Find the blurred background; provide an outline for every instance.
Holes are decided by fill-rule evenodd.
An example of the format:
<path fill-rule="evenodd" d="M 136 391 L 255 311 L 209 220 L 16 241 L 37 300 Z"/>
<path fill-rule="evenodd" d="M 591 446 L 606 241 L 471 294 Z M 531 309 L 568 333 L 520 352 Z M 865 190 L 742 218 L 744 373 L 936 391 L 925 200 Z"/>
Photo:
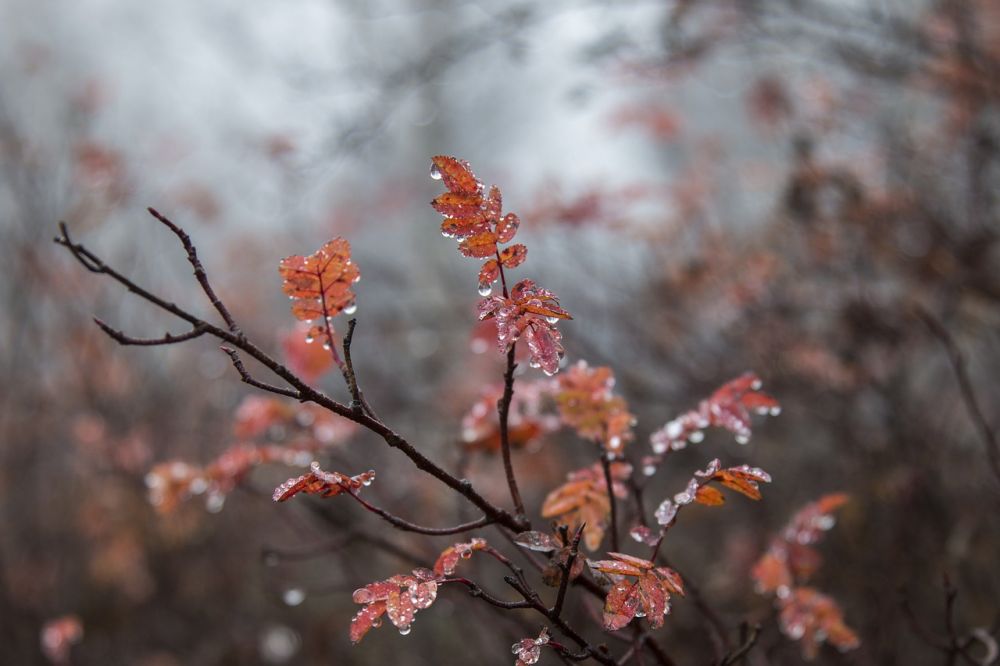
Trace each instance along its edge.
<path fill-rule="evenodd" d="M 318 436 L 334 469 L 379 474 L 366 496 L 423 523 L 441 525 L 475 517 L 371 434 L 329 423 L 321 438 L 309 421 L 248 427 L 247 388 L 211 339 L 163 348 L 120 348 L 97 329 L 93 315 L 142 337 L 184 329 L 105 279 L 89 275 L 52 241 L 59 220 L 100 256 L 153 291 L 209 318 L 212 314 L 175 239 L 144 212 L 153 205 L 191 233 L 217 289 L 252 339 L 279 356 L 295 328 L 276 270 L 282 256 L 311 253 L 336 234 L 349 238 L 361 270 L 354 355 L 365 393 L 384 420 L 449 469 L 462 469 L 489 496 L 506 503 L 499 458 L 461 447 L 462 418 L 482 388 L 500 382 L 503 359 L 475 324 L 477 263 L 458 256 L 428 203 L 441 189 L 427 174 L 432 154 L 459 155 L 504 192 L 505 209 L 519 213 L 529 260 L 516 271 L 556 292 L 575 319 L 562 325 L 568 361 L 611 366 L 638 422 L 630 459 L 649 453 L 648 435 L 741 372 L 755 370 L 785 409 L 760 423 L 746 447 L 721 431 L 671 457 L 645 490 L 650 503 L 678 491 L 710 458 L 762 466 L 774 476 L 763 501 L 692 511 L 669 533 L 664 552 L 691 579 L 734 638 L 741 621 L 763 623 L 750 665 L 801 663 L 801 648 L 778 633 L 772 601 L 755 593 L 748 571 L 795 509 L 825 493 L 844 490 L 853 498 L 820 548 L 826 560 L 814 583 L 840 603 L 863 645 L 846 655 L 825 647 L 816 663 L 940 664 L 947 655 L 928 644 L 948 641 L 945 576 L 955 588 L 955 634 L 978 632 L 963 663 L 989 663 L 999 624 L 1000 477 L 994 473 L 1000 382 L 1000 207 L 1000 5 L 993 0 L 703 0 L 696 2 L 235 1 L 7 0 L 0 2 L 0 359 L 0 661 L 4 664 L 385 664 L 513 663 L 509 644 L 538 630 L 537 618 L 496 611 L 448 589 L 407 637 L 385 627 L 350 646 L 351 590 L 428 561 L 454 540 L 396 533 L 345 499 L 274 505 L 269 492 L 298 468 L 261 465 L 227 496 L 153 506 L 147 475 L 161 462 L 207 465 L 235 443 Z M 559 432 L 514 457 L 532 513 L 568 471 L 593 463 L 593 449 Z M 690 601 L 680 600 L 657 638 L 678 664 L 713 663 L 711 629 Z M 480 562 L 469 573 L 502 593 L 501 571 Z M 582 596 L 573 617 L 599 639 Z M 336 371 L 320 380 L 325 390 L 347 399 Z M 42 644 L 45 623 L 69 617 L 68 624 Z M 519 382 L 542 377 L 527 367 Z"/>

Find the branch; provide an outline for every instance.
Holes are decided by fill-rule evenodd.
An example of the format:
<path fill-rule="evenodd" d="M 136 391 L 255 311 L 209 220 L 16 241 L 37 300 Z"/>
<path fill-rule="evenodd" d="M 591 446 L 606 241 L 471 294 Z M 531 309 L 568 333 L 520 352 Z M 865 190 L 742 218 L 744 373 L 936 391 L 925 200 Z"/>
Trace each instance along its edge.
<path fill-rule="evenodd" d="M 138 338 L 130 336 L 121 331 L 110 326 L 100 319 L 95 317 L 94 322 L 111 338 L 123 346 L 155 346 L 175 344 L 199 337 L 208 331 L 203 326 L 195 325 L 190 332 L 178 335 L 174 335 L 168 332 L 159 338 Z"/>
<path fill-rule="evenodd" d="M 501 450 L 505 473 L 510 493 L 518 518 L 526 521 L 525 507 L 518 488 L 511 458 L 508 423 L 510 407 L 513 396 L 514 370 L 517 366 L 515 362 L 516 343 L 509 348 L 506 359 L 506 369 L 504 375 L 504 392 L 498 403 L 498 412 L 500 427 Z M 530 523 L 528 523 L 526 529 L 530 529 Z"/>
<path fill-rule="evenodd" d="M 979 433 L 992 471 L 998 482 L 1000 482 L 1000 444 L 993 429 L 983 413 L 968 373 L 966 360 L 954 339 L 946 327 L 927 310 L 918 305 L 916 312 L 933 334 L 944 346 L 957 379 L 965 406 Z"/>
<path fill-rule="evenodd" d="M 290 397 L 296 399 L 301 399 L 301 393 L 291 389 L 287 389 L 273 385 L 254 379 L 246 369 L 241 360 L 238 354 L 234 349 L 224 346 L 220 349 L 225 352 L 230 358 L 234 367 L 240 375 L 243 382 L 265 391 Z"/>
<path fill-rule="evenodd" d="M 377 418 L 373 410 L 371 409 L 358 385 L 351 354 L 351 348 L 357 320 L 353 318 L 348 321 L 349 328 L 347 333 L 343 340 L 344 364 L 344 376 L 347 383 L 349 391 L 352 397 L 352 401 L 350 406 L 352 410 L 362 410 L 371 417 Z"/>
<path fill-rule="evenodd" d="M 556 601 L 551 610 L 552 614 L 559 618 L 561 614 L 571 576 L 572 567 L 578 554 L 578 546 L 586 523 L 582 523 L 577 529 L 570 545 L 570 550 L 566 562 L 561 566 L 562 570 L 562 579 L 558 591 Z"/>
<path fill-rule="evenodd" d="M 89 271 L 106 275 L 136 295 L 163 310 L 195 326 L 202 326 L 206 332 L 252 357 L 284 380 L 298 392 L 296 399 L 305 402 L 312 402 L 363 427 L 380 436 L 387 445 L 400 451 L 409 458 L 417 468 L 431 475 L 464 497 L 491 519 L 517 532 L 528 530 L 527 521 L 522 517 L 516 517 L 492 503 L 473 489 L 472 484 L 467 480 L 457 478 L 429 459 L 404 438 L 378 419 L 368 414 L 358 413 L 309 385 L 289 369 L 261 349 L 243 335 L 208 323 L 187 311 L 158 297 L 107 265 L 85 247 L 72 241 L 65 223 L 60 223 L 61 235 L 53 240 L 64 247 Z M 259 388 L 292 397 L 288 390 L 258 382 L 247 373 L 243 380 Z"/>
<path fill-rule="evenodd" d="M 155 218 L 170 229 L 179 239 L 183 246 L 194 271 L 195 276 L 209 300 L 222 317 L 231 332 L 242 337 L 243 334 L 227 308 L 217 296 L 209 281 L 206 273 L 197 255 L 196 249 L 185 231 L 154 209 L 148 208 L 148 212 Z"/>
<path fill-rule="evenodd" d="M 606 454 L 602 451 L 600 457 L 602 467 L 604 474 L 610 506 L 610 529 L 612 552 L 620 552 L 618 532 L 617 510 L 613 487 L 613 481 L 611 473 L 611 463 L 610 454 Z"/>
<path fill-rule="evenodd" d="M 369 511 L 378 515 L 394 526 L 403 531 L 413 532 L 422 534 L 439 536 L 463 533 L 472 530 L 489 525 L 495 521 L 485 516 L 475 521 L 450 527 L 438 528 L 427 527 L 412 523 L 368 502 L 354 492 L 348 492 L 350 496 Z"/>
<path fill-rule="evenodd" d="M 741 645 L 733 651 L 725 655 L 719 663 L 719 666 L 730 666 L 741 661 L 754 646 L 759 638 L 761 631 L 761 626 L 757 623 L 748 629 L 748 625 L 744 622 L 741 627 Z"/>

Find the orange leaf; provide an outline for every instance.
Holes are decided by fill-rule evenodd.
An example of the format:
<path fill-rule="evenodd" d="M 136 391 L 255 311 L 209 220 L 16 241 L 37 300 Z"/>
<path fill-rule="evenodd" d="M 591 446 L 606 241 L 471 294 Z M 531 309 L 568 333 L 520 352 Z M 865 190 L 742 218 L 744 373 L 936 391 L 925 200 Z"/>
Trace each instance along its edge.
<path fill-rule="evenodd" d="M 523 263 L 527 255 L 527 247 L 520 243 L 509 246 L 500 252 L 500 261 L 503 266 L 511 269 L 516 267 Z"/>
<path fill-rule="evenodd" d="M 374 471 L 370 471 L 351 477 L 335 472 L 326 472 L 322 470 L 317 462 L 313 462 L 309 473 L 298 477 L 289 479 L 274 490 L 273 497 L 274 502 L 284 502 L 300 493 L 317 495 L 321 497 L 331 497 L 346 492 L 352 492 L 370 484 L 373 480 L 375 475 Z"/>
<path fill-rule="evenodd" d="M 439 576 L 451 575 L 461 559 L 467 559 L 471 558 L 472 552 L 486 548 L 488 544 L 484 539 L 478 538 L 473 538 L 469 542 L 461 543 L 456 543 L 442 551 L 434 566 L 434 573 Z"/>
<path fill-rule="evenodd" d="M 482 191 L 482 185 L 473 172 L 468 162 L 449 156 L 440 155 L 432 157 L 432 177 L 441 179 L 446 188 L 453 192 L 467 194 L 476 194 Z"/>
<path fill-rule="evenodd" d="M 360 279 L 360 271 L 350 258 L 350 244 L 340 237 L 330 241 L 314 254 L 309 256 L 290 256 L 279 262 L 279 272 L 283 279 L 282 289 L 293 300 L 292 311 L 296 318 L 305 321 L 320 320 L 327 321 L 343 311 L 352 312 L 356 300 L 351 286 Z M 326 344 L 333 346 L 333 339 L 327 339 Z"/>

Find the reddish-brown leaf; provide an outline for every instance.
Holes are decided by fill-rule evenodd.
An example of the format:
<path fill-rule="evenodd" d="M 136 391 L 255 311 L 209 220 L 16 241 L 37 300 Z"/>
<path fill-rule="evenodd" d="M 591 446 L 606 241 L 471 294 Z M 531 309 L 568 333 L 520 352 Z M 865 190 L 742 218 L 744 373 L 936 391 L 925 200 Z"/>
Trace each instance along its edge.
<path fill-rule="evenodd" d="M 454 193 L 477 194 L 482 191 L 482 184 L 472 171 L 468 162 L 451 156 L 438 155 L 432 158 L 432 177 L 441 179 L 446 188 Z"/>
<path fill-rule="evenodd" d="M 351 477 L 335 472 L 327 472 L 322 470 L 317 462 L 313 462 L 309 473 L 298 477 L 289 479 L 274 490 L 273 497 L 274 502 L 283 502 L 301 493 L 317 495 L 321 497 L 331 497 L 346 492 L 354 492 L 364 486 L 370 485 L 375 475 L 374 471 L 370 471 Z"/>
<path fill-rule="evenodd" d="M 299 320 L 327 322 L 342 311 L 352 311 L 355 301 L 352 285 L 360 279 L 360 271 L 350 258 L 350 244 L 342 238 L 335 238 L 327 243 L 313 255 L 288 257 L 279 262 L 279 272 L 283 279 L 282 289 L 292 300 L 292 312 Z M 320 333 L 325 337 L 324 344 L 332 346 L 334 342 L 326 333 L 326 326 L 320 325 L 307 332 L 306 341 Z"/>
<path fill-rule="evenodd" d="M 520 218 L 514 213 L 508 213 L 500 219 L 496 226 L 496 231 L 498 238 L 498 242 L 505 244 L 511 241 L 515 236 L 520 224 Z"/>
<path fill-rule="evenodd" d="M 356 590 L 352 597 L 354 602 L 364 606 L 353 619 L 350 628 L 350 636 L 353 643 L 357 643 L 371 629 L 380 625 L 380 619 L 383 614 L 388 614 L 389 619 L 399 630 L 401 634 L 407 634 L 417 612 L 430 607 L 436 599 L 439 579 L 432 573 L 424 569 L 414 569 L 411 575 L 396 575 L 386 580 L 372 583 Z"/>
<path fill-rule="evenodd" d="M 512 653 L 517 657 L 515 666 L 530 666 L 537 663 L 540 657 L 541 651 L 541 647 L 545 645 L 549 642 L 549 637 L 547 628 L 543 628 L 537 638 L 525 638 L 512 645 Z"/>
<path fill-rule="evenodd" d="M 624 399 L 611 393 L 615 380 L 610 367 L 590 368 L 586 362 L 581 360 L 558 378 L 558 390 L 555 397 L 563 424 L 574 428 L 581 437 L 600 442 L 607 451 L 620 452 L 624 444 L 633 439 L 632 428 L 634 417 L 628 410 Z"/>
<path fill-rule="evenodd" d="M 436 575 L 441 576 L 451 575 L 454 571 L 458 563 L 463 559 L 469 559 L 474 551 L 483 549 L 487 547 L 487 542 L 481 538 L 473 538 L 468 542 L 456 543 L 442 551 L 435 563 L 433 571 Z"/>
<path fill-rule="evenodd" d="M 541 511 L 543 518 L 555 518 L 564 523 L 572 530 L 585 523 L 583 537 L 586 548 L 592 552 L 598 549 L 605 533 L 610 512 L 610 503 L 602 466 L 598 463 L 590 467 L 578 470 L 568 475 L 568 482 L 550 492 L 544 501 Z M 610 465 L 613 484 L 613 491 L 616 497 L 624 498 L 628 495 L 623 481 L 630 477 L 632 469 L 628 463 L 615 462 Z"/>
<path fill-rule="evenodd" d="M 492 232 L 487 230 L 476 233 L 467 237 L 459 243 L 459 250 L 464 256 L 483 259 L 482 258 L 493 256 L 497 253 L 496 240 L 496 235 Z"/>
<path fill-rule="evenodd" d="M 523 263 L 527 256 L 527 247 L 519 243 L 510 246 L 504 249 L 500 253 L 500 260 L 504 268 L 512 269 Z"/>
<path fill-rule="evenodd" d="M 786 598 L 780 600 L 780 628 L 786 636 L 802 642 L 803 657 L 808 661 L 815 658 L 822 643 L 827 642 L 843 651 L 854 649 L 861 645 L 856 633 L 844 623 L 843 614 L 839 606 L 834 600 L 812 588 L 802 587 L 794 589 Z"/>

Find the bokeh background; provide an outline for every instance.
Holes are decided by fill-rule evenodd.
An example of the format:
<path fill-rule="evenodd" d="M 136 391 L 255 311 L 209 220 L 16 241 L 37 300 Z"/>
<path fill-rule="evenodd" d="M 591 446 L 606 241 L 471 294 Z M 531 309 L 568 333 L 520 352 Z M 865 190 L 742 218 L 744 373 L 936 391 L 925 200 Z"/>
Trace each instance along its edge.
<path fill-rule="evenodd" d="M 749 568 L 796 508 L 828 491 L 852 495 L 825 543 L 816 584 L 839 601 L 863 645 L 847 655 L 825 647 L 817 663 L 920 664 L 946 660 L 927 642 L 947 641 L 945 578 L 955 590 L 954 635 L 977 633 L 964 663 L 987 663 L 999 625 L 1000 480 L 989 466 L 1000 397 L 1000 218 L 1000 6 L 992 0 L 704 0 L 697 2 L 234 1 L 6 0 L 0 3 L 0 512 L 0 663 L 44 664 L 39 634 L 46 622 L 69 615 L 81 622 L 85 637 L 68 651 L 69 663 L 156 666 L 227 664 L 510 664 L 510 643 L 538 629 L 535 619 L 501 614 L 450 589 L 405 638 L 385 627 L 350 647 L 351 590 L 410 567 L 406 553 L 430 559 L 451 541 L 395 533 L 351 503 L 273 505 L 269 489 L 297 471 L 276 465 L 259 468 L 221 505 L 194 498 L 166 514 L 150 503 L 144 478 L 154 465 L 175 459 L 204 465 L 237 440 L 233 413 L 250 393 L 210 339 L 150 350 L 115 346 L 90 320 L 95 314 L 135 335 L 159 335 L 177 325 L 107 281 L 88 274 L 51 240 L 59 220 L 109 262 L 169 299 L 211 315 L 175 240 L 143 210 L 152 205 L 183 225 L 196 241 L 215 285 L 251 337 L 276 354 L 294 324 L 275 269 L 282 256 L 310 253 L 335 234 L 350 238 L 361 273 L 355 358 L 366 393 L 384 419 L 449 468 L 462 466 L 487 495 L 505 501 L 498 458 L 460 450 L 461 420 L 481 388 L 501 380 L 502 359 L 475 328 L 476 264 L 457 255 L 427 203 L 441 187 L 427 176 L 430 155 L 458 154 L 504 191 L 505 208 L 519 212 L 530 258 L 519 271 L 555 291 L 576 320 L 563 325 L 568 360 L 611 366 L 638 422 L 630 457 L 648 454 L 648 435 L 735 375 L 754 369 L 785 410 L 759 424 L 748 446 L 718 432 L 670 458 L 646 491 L 656 501 L 675 492 L 710 458 L 762 466 L 775 477 L 760 504 L 733 500 L 724 509 L 693 511 L 669 535 L 664 552 L 695 582 L 735 638 L 740 621 L 761 622 L 764 631 L 747 664 L 800 663 L 800 647 L 779 634 L 771 601 L 754 593 Z M 370 496 L 424 523 L 445 524 L 465 516 L 457 498 L 435 486 L 370 434 L 355 432 L 324 454 L 338 469 L 379 472 Z M 532 510 L 569 470 L 592 463 L 593 451 L 563 432 L 514 457 Z M 657 637 L 678 664 L 713 663 L 710 629 L 692 604 L 681 600 Z M 501 573 L 484 564 L 471 570 L 497 590 Z M 342 399 L 346 394 L 334 372 L 322 386 Z M 277 427 L 261 438 L 281 442 L 290 434 Z M 573 611 L 587 624 L 590 600 Z M 968 374 L 964 394 L 955 365 Z"/>

